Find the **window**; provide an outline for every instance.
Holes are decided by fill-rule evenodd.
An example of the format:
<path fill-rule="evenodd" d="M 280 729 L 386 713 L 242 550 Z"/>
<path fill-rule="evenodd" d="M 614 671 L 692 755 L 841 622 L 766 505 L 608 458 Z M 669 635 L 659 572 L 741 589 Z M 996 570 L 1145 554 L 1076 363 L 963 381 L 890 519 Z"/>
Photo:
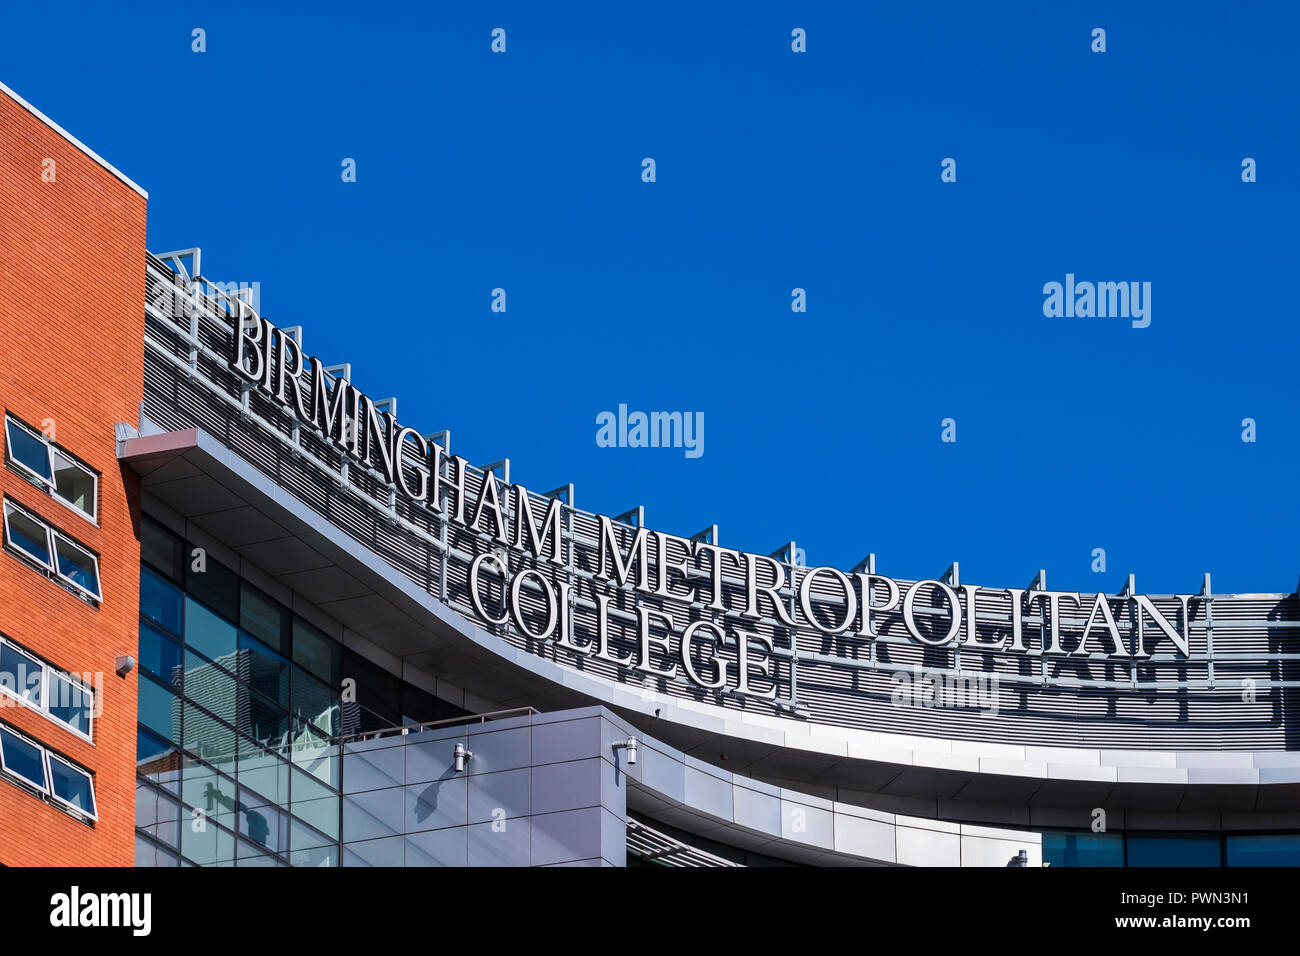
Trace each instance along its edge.
<path fill-rule="evenodd" d="M 1300 865 L 1300 834 L 1281 834 L 1241 835 L 1231 834 L 1226 837 L 1227 865 L 1231 867 L 1247 866 L 1270 867 Z"/>
<path fill-rule="evenodd" d="M 164 573 L 174 581 L 183 581 L 185 560 L 185 548 L 183 540 L 146 515 L 141 520 L 141 560 Z"/>
<path fill-rule="evenodd" d="M 48 792 L 43 749 L 28 740 L 0 726 L 0 769 L 20 778 L 43 792 Z"/>
<path fill-rule="evenodd" d="M 63 725 L 85 739 L 91 740 L 94 703 L 93 691 L 69 674 L 47 663 L 8 639 L 0 635 L 0 694 L 7 694 L 23 701 L 49 718 Z"/>
<path fill-rule="evenodd" d="M 1128 833 L 1127 838 L 1127 862 L 1130 867 L 1164 866 L 1169 867 L 1216 867 L 1221 865 L 1221 849 L 1219 833 Z"/>
<path fill-rule="evenodd" d="M 59 530 L 45 523 L 10 500 L 4 499 L 5 544 L 14 552 L 43 568 L 47 573 L 68 585 L 75 592 L 96 601 L 102 601 L 99 578 L 97 556 Z"/>
<path fill-rule="evenodd" d="M 98 473 L 47 439 L 44 435 L 10 415 L 6 415 L 6 459 L 13 467 L 56 498 L 79 512 L 93 522 L 97 520 L 97 495 Z"/>
<path fill-rule="evenodd" d="M 51 753 L 49 759 L 51 794 L 56 800 L 71 809 L 91 819 L 97 819 L 92 782 L 89 774 L 61 758 Z"/>
<path fill-rule="evenodd" d="M 40 661 L 6 641 L 0 641 L 0 692 L 9 694 L 28 703 L 37 708 L 41 707 L 44 682 L 43 675 L 43 667 Z"/>
<path fill-rule="evenodd" d="M 97 820 L 92 777 L 87 771 L 75 765 L 66 758 L 15 732 L 4 725 L 0 725 L 0 769 L 39 791 L 57 804 L 86 819 Z"/>
<path fill-rule="evenodd" d="M 93 696 L 90 690 L 64 674 L 48 668 L 48 696 L 47 711 L 50 716 L 85 737 L 90 738 L 93 713 Z"/>
<path fill-rule="evenodd" d="M 1122 833 L 1095 833 L 1088 831 L 1063 831 L 1043 831 L 1042 836 L 1042 858 L 1044 862 L 1057 867 L 1124 867 L 1124 841 Z"/>
<path fill-rule="evenodd" d="M 140 610 L 142 615 L 161 625 L 173 634 L 180 635 L 182 630 L 182 596 L 180 591 L 162 578 L 142 566 L 140 582 Z"/>
<path fill-rule="evenodd" d="M 181 647 L 156 628 L 142 621 L 139 628 L 139 656 L 141 668 L 180 690 L 182 677 L 181 660 Z"/>

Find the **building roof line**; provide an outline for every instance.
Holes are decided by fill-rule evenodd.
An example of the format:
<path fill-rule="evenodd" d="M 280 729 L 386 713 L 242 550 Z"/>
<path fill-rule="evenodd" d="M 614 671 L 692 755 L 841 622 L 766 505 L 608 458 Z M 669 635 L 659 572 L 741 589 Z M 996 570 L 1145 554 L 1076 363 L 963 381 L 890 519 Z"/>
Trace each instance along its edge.
<path fill-rule="evenodd" d="M 123 173 L 60 126 L 4 83 L 0 81 L 0 89 L 22 107 L 48 126 L 62 137 L 112 174 L 141 196 L 147 200 L 148 193 Z"/>

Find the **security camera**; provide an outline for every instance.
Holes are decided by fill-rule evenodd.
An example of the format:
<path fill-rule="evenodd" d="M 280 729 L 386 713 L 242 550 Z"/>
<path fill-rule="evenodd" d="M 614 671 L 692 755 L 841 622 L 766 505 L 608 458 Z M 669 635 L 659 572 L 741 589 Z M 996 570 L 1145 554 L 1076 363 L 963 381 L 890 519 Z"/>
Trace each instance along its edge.
<path fill-rule="evenodd" d="M 464 772 L 469 761 L 473 756 L 472 752 L 468 751 L 462 743 L 458 742 L 454 746 L 453 756 L 454 772 L 459 773 Z"/>

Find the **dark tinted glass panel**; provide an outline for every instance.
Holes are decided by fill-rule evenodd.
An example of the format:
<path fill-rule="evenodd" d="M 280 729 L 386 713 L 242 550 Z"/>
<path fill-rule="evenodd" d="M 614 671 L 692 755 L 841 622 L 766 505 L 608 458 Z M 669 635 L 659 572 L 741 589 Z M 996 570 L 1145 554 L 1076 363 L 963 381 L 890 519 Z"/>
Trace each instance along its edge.
<path fill-rule="evenodd" d="M 1218 867 L 1221 863 L 1220 840 L 1217 833 L 1204 834 L 1129 834 L 1127 838 L 1127 865 L 1133 867 L 1169 866 L 1174 867 Z"/>
<path fill-rule="evenodd" d="M 178 698 L 169 690 L 160 685 L 147 676 L 141 675 L 138 685 L 139 700 L 138 705 L 138 718 L 139 722 L 162 737 L 179 742 L 180 738 L 180 716 Z"/>
<path fill-rule="evenodd" d="M 338 734 L 338 695 L 329 688 L 300 669 L 295 667 L 292 674 L 291 693 L 291 711 L 305 723 L 310 724 L 330 736 Z"/>
<path fill-rule="evenodd" d="M 429 722 L 438 719 L 436 701 L 433 695 L 403 681 L 400 687 L 401 717 L 401 723 L 408 724 Z"/>
<path fill-rule="evenodd" d="M 1227 840 L 1227 866 L 1259 867 L 1284 866 L 1300 866 L 1300 834 L 1277 834 L 1273 835 L 1228 835 Z"/>
<path fill-rule="evenodd" d="M 180 635 L 182 627 L 182 596 L 180 590 L 149 569 L 141 568 L 140 609 L 142 615 L 159 624 L 172 633 Z"/>
<path fill-rule="evenodd" d="M 259 590 L 243 583 L 241 587 L 240 626 L 281 655 L 289 653 L 289 644 L 291 615 L 288 610 Z"/>
<path fill-rule="evenodd" d="M 395 726 L 399 724 L 401 716 L 400 708 L 401 680 L 377 665 L 346 649 L 343 656 L 344 676 L 354 679 L 356 683 L 356 703 L 383 722 L 382 726 Z"/>
<path fill-rule="evenodd" d="M 157 629 L 141 621 L 139 644 L 140 666 L 145 670 L 160 678 L 164 682 L 179 689 L 181 677 L 181 647 Z"/>
<path fill-rule="evenodd" d="M 1124 863 L 1124 843 L 1122 834 L 1094 833 L 1087 831 L 1047 831 L 1042 834 L 1042 862 L 1058 867 L 1122 867 Z"/>
<path fill-rule="evenodd" d="M 259 742 L 272 747 L 279 747 L 286 743 L 290 727 L 290 719 L 288 711 L 269 699 L 257 693 L 249 693 L 247 697 L 247 726 L 240 727 Z"/>
<path fill-rule="evenodd" d="M 141 521 L 141 559 L 163 573 L 174 581 L 180 582 L 183 578 L 185 549 L 183 540 L 154 521 L 146 517 Z"/>
<path fill-rule="evenodd" d="M 237 681 L 222 669 L 200 658 L 192 652 L 186 652 L 184 693 L 187 700 L 198 704 L 223 720 L 233 725 L 236 721 L 241 693 Z M 186 728 L 187 742 L 191 732 Z M 248 693 L 243 691 L 242 697 Z"/>
<path fill-rule="evenodd" d="M 0 643 L 0 685 L 7 691 L 30 702 L 35 706 L 40 706 L 43 668 L 39 661 L 7 643 Z"/>
<path fill-rule="evenodd" d="M 100 594 L 97 563 L 94 557 L 89 552 L 59 536 L 55 536 L 56 568 L 59 574 L 97 596 Z"/>
<path fill-rule="evenodd" d="M 7 448 L 9 456 L 40 476 L 48 480 L 51 479 L 51 473 L 47 447 L 44 443 L 11 420 L 6 420 L 8 444 Z"/>
<path fill-rule="evenodd" d="M 239 577 L 232 571 L 207 554 L 203 571 L 196 571 L 192 560 L 186 561 L 185 590 L 232 622 L 238 619 L 239 595 Z"/>
<path fill-rule="evenodd" d="M 299 618 L 295 618 L 293 624 L 293 661 L 333 688 L 339 686 L 340 653 L 341 649 L 339 644 L 317 629 Z"/>
<path fill-rule="evenodd" d="M 6 509 L 6 524 L 7 543 L 11 546 L 15 547 L 42 564 L 49 566 L 51 561 L 45 528 L 21 512 L 11 509 Z"/>
<path fill-rule="evenodd" d="M 237 632 L 234 625 L 188 597 L 186 601 L 185 643 L 201 652 L 204 656 L 234 670 L 235 665 L 233 656 L 237 648 Z"/>
<path fill-rule="evenodd" d="M 284 707 L 289 706 L 289 664 L 284 658 L 242 630 L 238 638 L 241 651 L 239 676 L 247 681 L 252 688 Z"/>
<path fill-rule="evenodd" d="M 53 794 L 69 805 L 85 813 L 93 816 L 96 812 L 90 775 L 58 759 L 50 758 L 51 787 Z"/>
<path fill-rule="evenodd" d="M 47 789 L 47 784 L 42 753 L 40 749 L 24 739 L 0 727 L 0 757 L 3 761 L 4 769 L 23 778 L 41 789 Z"/>
<path fill-rule="evenodd" d="M 139 772 L 144 772 L 144 768 L 170 761 L 170 756 L 176 752 L 175 747 L 168 742 L 142 728 L 138 728 L 137 739 L 137 760 Z"/>

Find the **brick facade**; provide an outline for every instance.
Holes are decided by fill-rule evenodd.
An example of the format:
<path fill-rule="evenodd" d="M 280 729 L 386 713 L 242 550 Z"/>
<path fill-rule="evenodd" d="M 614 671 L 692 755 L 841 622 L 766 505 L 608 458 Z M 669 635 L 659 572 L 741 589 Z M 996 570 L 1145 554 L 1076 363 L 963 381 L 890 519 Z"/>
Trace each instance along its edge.
<path fill-rule="evenodd" d="M 0 490 L 99 554 L 103 604 L 92 606 L 10 553 L 0 553 L 0 631 L 68 672 L 96 674 L 103 690 L 91 744 L 30 708 L 6 700 L 0 720 L 93 771 L 99 821 L 92 826 L 0 778 L 0 863 L 7 865 L 132 865 L 138 673 L 120 679 L 114 671 L 117 656 L 138 654 L 139 480 L 117 464 L 114 423 L 137 421 L 143 381 L 143 323 L 146 198 L 50 124 L 0 89 L 0 341 L 4 341 L 4 360 L 0 367 L 0 401 L 4 409 L 39 429 L 53 425 L 53 439 L 99 471 L 99 526 L 32 485 L 10 467 L 0 467 Z"/>

